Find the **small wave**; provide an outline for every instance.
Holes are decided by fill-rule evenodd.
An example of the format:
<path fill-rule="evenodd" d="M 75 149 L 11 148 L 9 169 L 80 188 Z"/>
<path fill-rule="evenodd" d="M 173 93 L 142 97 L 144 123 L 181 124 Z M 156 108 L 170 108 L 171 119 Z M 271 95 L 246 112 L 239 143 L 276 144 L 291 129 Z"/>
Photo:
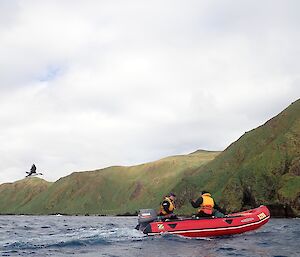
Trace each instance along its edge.
<path fill-rule="evenodd" d="M 216 250 L 218 251 L 232 251 L 237 250 L 231 247 L 221 247 Z"/>
<path fill-rule="evenodd" d="M 3 251 L 1 252 L 0 250 L 1 256 L 10 256 L 14 254 L 17 254 L 19 252 L 16 250 L 12 250 L 10 251 Z"/>
<path fill-rule="evenodd" d="M 244 236 L 248 236 L 246 237 L 250 238 L 254 237 L 252 238 L 262 237 L 273 236 L 271 235 L 275 233 L 272 231 L 267 231 L 257 230 L 259 231 L 254 231 L 245 233 Z"/>
<path fill-rule="evenodd" d="M 162 237 L 165 240 L 169 240 L 173 242 L 183 242 L 183 243 L 187 241 L 187 240 L 192 241 L 210 241 L 214 240 L 214 238 L 202 237 L 188 237 L 180 235 L 165 233 L 163 233 L 163 234 L 155 236 L 154 238 L 158 239 L 159 241 Z M 152 238 L 153 237 L 145 236 L 148 238 Z"/>
<path fill-rule="evenodd" d="M 25 225 L 26 226 L 19 228 L 22 230 L 34 230 L 34 228 L 32 227 L 27 226 Z"/>
<path fill-rule="evenodd" d="M 6 243 L 3 248 L 7 251 L 11 250 L 10 251 L 10 252 L 14 250 L 20 250 L 31 249 L 35 249 L 44 247 L 44 245 L 33 244 L 29 242 L 28 242 L 16 241 L 18 242 Z"/>
<path fill-rule="evenodd" d="M 41 243 L 21 242 L 15 242 L 8 244 L 7 243 L 4 247 L 5 251 L 8 252 L 20 250 L 31 250 L 45 248 L 65 248 L 63 247 L 71 248 L 85 246 L 103 245 L 107 245 L 111 244 L 111 243 L 101 238 L 98 238 L 94 237 L 96 238 L 75 239 L 68 240 L 56 242 L 48 243 Z"/>
<path fill-rule="evenodd" d="M 9 251 L 10 250 L 31 250 L 45 248 L 77 248 L 83 246 L 91 246 L 108 245 L 112 244 L 116 242 L 127 242 L 138 241 L 142 240 L 147 236 L 134 229 L 122 228 L 107 229 L 91 228 L 85 229 L 81 228 L 70 231 L 71 233 L 66 234 L 63 236 L 56 235 L 54 234 L 50 235 L 46 238 L 40 239 L 28 239 L 6 243 L 1 250 Z"/>
<path fill-rule="evenodd" d="M 42 229 L 50 229 L 52 227 L 48 226 L 41 226 Z"/>
<path fill-rule="evenodd" d="M 111 243 L 107 241 L 100 238 L 95 238 L 93 239 L 80 239 L 76 240 L 64 241 L 53 244 L 51 244 L 45 247 L 46 248 L 58 248 L 69 247 L 71 248 L 83 246 L 102 245 L 110 245 Z"/>

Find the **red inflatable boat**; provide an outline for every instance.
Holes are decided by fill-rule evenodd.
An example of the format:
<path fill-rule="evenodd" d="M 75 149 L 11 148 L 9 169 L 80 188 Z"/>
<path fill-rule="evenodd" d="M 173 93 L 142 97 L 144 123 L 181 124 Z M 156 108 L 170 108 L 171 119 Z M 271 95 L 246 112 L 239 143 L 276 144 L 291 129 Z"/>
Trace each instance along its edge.
<path fill-rule="evenodd" d="M 151 210 L 144 210 L 144 212 L 139 214 L 139 229 L 148 235 L 157 235 L 165 233 L 174 234 L 189 237 L 210 237 L 228 235 L 238 234 L 257 229 L 268 222 L 270 215 L 268 208 L 265 206 L 260 206 L 258 208 L 242 212 L 231 214 L 223 218 L 193 218 L 170 220 L 160 221 L 156 219 L 151 221 L 149 219 L 151 215 Z M 143 219 L 150 221 L 143 223 Z"/>

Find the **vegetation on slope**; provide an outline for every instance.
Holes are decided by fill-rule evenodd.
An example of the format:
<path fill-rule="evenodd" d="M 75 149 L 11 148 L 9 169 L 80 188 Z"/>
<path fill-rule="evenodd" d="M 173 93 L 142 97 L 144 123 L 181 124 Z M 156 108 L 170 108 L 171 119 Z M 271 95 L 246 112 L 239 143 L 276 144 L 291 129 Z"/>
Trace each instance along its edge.
<path fill-rule="evenodd" d="M 130 167 L 125 167 L 117 166 L 99 170 L 84 172 L 76 172 L 55 182 L 46 190 L 37 195 L 30 201 L 15 207 L 14 213 L 37 214 L 52 214 L 56 213 L 75 214 L 117 214 L 129 212 L 134 213 L 140 208 L 156 208 L 164 195 L 165 195 L 182 179 L 185 171 L 195 169 L 214 158 L 219 152 L 198 151 L 189 155 L 175 156 L 162 159 L 158 161 Z M 3 204 L 0 209 L 1 213 L 8 213 Z M 16 193 L 22 199 L 21 191 Z"/>
<path fill-rule="evenodd" d="M 173 190 L 180 191 L 182 196 L 180 201 L 183 206 L 183 210 L 187 209 L 189 197 L 195 196 L 194 193 L 203 189 L 210 190 L 228 211 L 235 211 L 257 206 L 261 204 L 273 205 L 279 204 L 292 207 L 296 213 L 300 213 L 300 112 L 300 101 L 299 99 L 278 115 L 259 127 L 246 133 L 212 161 L 196 170 L 185 173 L 186 178 L 177 185 Z"/>
<path fill-rule="evenodd" d="M 52 183 L 36 177 L 32 178 L 26 178 L 22 180 L 18 181 L 14 183 L 6 183 L 0 185 L 0 213 L 5 214 L 19 214 L 23 213 L 20 210 L 29 203 L 34 200 L 36 196 L 45 191 L 49 188 Z"/>

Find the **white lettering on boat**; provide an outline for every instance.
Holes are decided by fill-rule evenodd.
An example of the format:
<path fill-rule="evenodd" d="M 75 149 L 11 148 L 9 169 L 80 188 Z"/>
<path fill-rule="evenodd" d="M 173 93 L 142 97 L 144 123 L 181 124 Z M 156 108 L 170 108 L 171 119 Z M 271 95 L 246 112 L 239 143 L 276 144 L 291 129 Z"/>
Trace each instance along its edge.
<path fill-rule="evenodd" d="M 247 218 L 240 221 L 244 223 L 245 222 L 249 222 L 254 220 L 254 218 Z"/>
<path fill-rule="evenodd" d="M 260 220 L 264 219 L 266 216 L 267 215 L 263 212 L 261 212 L 261 213 L 257 215 Z"/>
<path fill-rule="evenodd" d="M 162 224 L 157 224 L 159 230 L 163 230 L 164 229 L 164 225 Z"/>

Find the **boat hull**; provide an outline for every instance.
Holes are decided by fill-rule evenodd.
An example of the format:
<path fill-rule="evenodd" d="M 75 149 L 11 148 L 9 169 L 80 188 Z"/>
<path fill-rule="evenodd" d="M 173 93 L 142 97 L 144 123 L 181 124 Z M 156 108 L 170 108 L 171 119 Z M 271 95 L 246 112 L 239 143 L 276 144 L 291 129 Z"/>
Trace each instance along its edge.
<path fill-rule="evenodd" d="M 231 214 L 223 218 L 201 218 L 197 219 L 195 218 L 183 219 L 164 221 L 154 221 L 148 224 L 143 230 L 144 233 L 148 235 L 157 235 L 166 233 L 179 235 L 187 237 L 211 237 L 229 235 L 238 234 L 257 229 L 268 222 L 270 215 L 269 211 L 266 206 L 260 206 L 258 208 L 243 212 Z"/>

